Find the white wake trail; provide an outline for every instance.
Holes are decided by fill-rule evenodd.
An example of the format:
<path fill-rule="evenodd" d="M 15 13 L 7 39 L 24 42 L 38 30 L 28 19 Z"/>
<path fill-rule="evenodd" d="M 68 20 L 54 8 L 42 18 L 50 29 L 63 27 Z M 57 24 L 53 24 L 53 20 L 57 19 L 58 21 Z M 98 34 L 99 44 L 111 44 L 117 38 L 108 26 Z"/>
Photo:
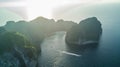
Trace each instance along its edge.
<path fill-rule="evenodd" d="M 61 53 L 74 56 L 78 57 L 83 56 L 78 54 L 77 54 L 65 51 L 58 51 Z"/>

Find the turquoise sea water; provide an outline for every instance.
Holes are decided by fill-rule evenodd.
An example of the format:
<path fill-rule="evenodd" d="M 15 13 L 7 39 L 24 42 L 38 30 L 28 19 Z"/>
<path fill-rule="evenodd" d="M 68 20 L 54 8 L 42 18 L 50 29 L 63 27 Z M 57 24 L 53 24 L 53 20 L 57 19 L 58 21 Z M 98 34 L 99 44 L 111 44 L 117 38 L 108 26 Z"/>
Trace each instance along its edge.
<path fill-rule="evenodd" d="M 54 33 L 56 34 L 45 39 L 43 43 L 41 45 L 42 51 L 41 55 L 39 59 L 40 62 L 39 62 L 42 67 L 119 67 L 120 65 L 120 40 L 119 42 L 120 38 L 120 33 L 119 29 L 120 25 L 118 24 L 110 24 L 112 25 L 104 28 L 104 24 L 103 27 L 103 31 L 100 42 L 97 46 L 97 43 L 96 46 L 87 47 L 83 49 L 81 47 L 80 49 L 75 51 L 73 50 L 67 50 L 69 49 L 67 45 L 66 45 L 64 41 L 65 33 L 66 32 L 60 32 Z"/>

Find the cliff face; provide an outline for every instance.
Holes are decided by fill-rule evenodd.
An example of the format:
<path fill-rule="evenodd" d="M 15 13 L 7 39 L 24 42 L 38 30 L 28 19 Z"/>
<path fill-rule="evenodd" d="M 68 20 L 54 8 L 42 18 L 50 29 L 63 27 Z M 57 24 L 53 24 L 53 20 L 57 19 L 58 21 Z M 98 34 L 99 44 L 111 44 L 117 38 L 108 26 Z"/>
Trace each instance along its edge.
<path fill-rule="evenodd" d="M 6 31 L 2 26 L 0 29 L 0 66 L 3 67 L 35 67 L 37 65 L 38 55 L 37 50 L 35 46 L 35 45 L 32 44 L 23 34 L 16 32 L 10 32 Z"/>
<path fill-rule="evenodd" d="M 12 32 L 10 31 L 15 32 L 19 32 L 25 35 L 30 41 L 36 45 L 40 45 L 40 44 L 43 40 L 44 38 L 50 35 L 55 32 L 60 31 L 66 31 L 70 29 L 73 25 L 75 25 L 77 24 L 71 21 L 67 21 L 61 20 L 55 21 L 52 19 L 48 19 L 43 17 L 39 17 L 29 22 L 23 21 L 13 22 L 15 21 L 8 21 L 6 25 L 4 27 L 7 31 Z"/>
<path fill-rule="evenodd" d="M 75 44 L 80 45 L 92 43 L 98 43 L 101 33 L 102 35 L 102 30 L 100 21 L 96 19 L 98 18 L 94 17 L 90 17 L 92 18 L 88 18 L 84 20 L 83 20 L 77 25 L 74 26 L 67 32 L 66 37 L 65 39 L 67 44 Z"/>
<path fill-rule="evenodd" d="M 69 21 L 59 20 L 55 22 L 53 19 L 48 19 L 41 17 L 39 17 L 29 22 L 23 21 L 13 22 L 15 21 L 8 21 L 6 25 L 2 27 L 0 27 L 0 66 L 5 67 L 37 67 L 38 60 L 38 56 L 39 56 L 41 52 L 41 48 L 40 45 L 44 39 L 46 37 L 50 35 L 55 32 L 60 31 L 66 31 L 74 25 L 77 24 L 71 21 Z"/>

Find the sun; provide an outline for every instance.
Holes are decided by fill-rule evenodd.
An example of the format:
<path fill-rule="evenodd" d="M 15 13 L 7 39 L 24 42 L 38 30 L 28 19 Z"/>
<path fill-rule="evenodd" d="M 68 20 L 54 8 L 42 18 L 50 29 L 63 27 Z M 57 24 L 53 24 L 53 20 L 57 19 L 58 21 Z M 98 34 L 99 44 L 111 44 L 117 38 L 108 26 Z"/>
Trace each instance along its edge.
<path fill-rule="evenodd" d="M 48 18 L 52 18 L 51 14 L 52 12 L 53 6 L 54 8 L 53 3 L 52 5 L 49 1 L 48 3 L 49 0 L 48 1 L 44 0 L 29 0 L 28 3 L 28 9 L 27 7 L 28 11 L 28 19 L 33 19 L 39 16 L 42 16 Z"/>
<path fill-rule="evenodd" d="M 28 9 L 27 7 L 28 13 L 28 20 L 34 19 L 35 18 L 39 16 L 41 16 L 51 19 L 49 18 L 53 18 L 52 14 L 54 9 L 58 7 L 70 4 L 77 3 L 78 3 L 79 0 L 30 0 L 26 1 L 28 2 L 28 7 L 27 5 Z"/>

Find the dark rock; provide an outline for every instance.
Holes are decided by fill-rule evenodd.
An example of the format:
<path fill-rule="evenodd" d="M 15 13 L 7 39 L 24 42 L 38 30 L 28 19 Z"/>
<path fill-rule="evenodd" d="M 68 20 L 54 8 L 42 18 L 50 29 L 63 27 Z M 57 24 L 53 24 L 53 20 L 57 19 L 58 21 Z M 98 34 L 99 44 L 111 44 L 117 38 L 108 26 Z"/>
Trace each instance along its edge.
<path fill-rule="evenodd" d="M 2 35 L 0 32 L 0 66 L 5 67 L 36 67 L 38 59 L 37 57 L 38 57 L 37 51 L 35 45 L 34 45 L 31 43 L 30 42 L 24 35 L 17 32 L 9 32 L 5 31 L 4 34 L 2 31 Z"/>
<path fill-rule="evenodd" d="M 11 66 L 4 66 L 5 61 L 4 63 L 2 60 L 8 61 L 6 62 L 9 62 L 5 64 L 9 64 L 13 65 L 11 67 L 33 67 L 37 66 L 38 61 L 37 63 L 36 61 L 41 52 L 41 48 L 40 45 L 44 39 L 44 38 L 49 36 L 58 31 L 69 31 L 67 32 L 66 41 L 68 43 L 70 43 L 70 41 L 76 41 L 80 40 L 78 39 L 83 37 L 81 36 L 84 31 L 81 30 L 82 26 L 80 25 L 84 25 L 83 28 L 87 28 L 84 26 L 86 26 L 83 22 L 83 21 L 79 24 L 75 23 L 72 21 L 68 21 L 60 20 L 56 21 L 52 19 L 48 19 L 43 17 L 39 17 L 33 20 L 28 22 L 26 21 L 20 21 L 16 22 L 12 21 L 8 21 L 5 26 L 1 27 L 0 28 L 0 65 L 4 64 L 3 65 L 2 67 L 9 67 Z M 24 35 L 25 36 L 21 36 L 21 34 Z M 6 57 L 7 57 L 9 58 L 6 59 Z M 85 32 L 86 33 L 87 29 Z M 13 59 L 12 61 L 10 60 Z M 87 24 L 89 24 L 88 22 Z M 20 34 L 18 34 L 19 32 Z M 4 58 L 2 58 L 3 56 Z M 18 62 L 18 66 L 17 64 Z"/>
<path fill-rule="evenodd" d="M 66 31 L 68 30 L 73 26 L 77 24 L 71 21 L 69 21 L 59 20 L 55 22 L 56 21 L 52 19 L 48 19 L 43 17 L 39 17 L 33 20 L 28 22 L 26 21 L 20 21 L 16 22 L 12 21 L 8 21 L 5 26 L 1 27 L 0 26 L 0 61 L 1 59 L 0 64 L 0 65 L 4 65 L 1 67 L 11 67 L 9 66 L 4 66 L 5 61 L 1 61 L 4 60 L 8 62 L 8 63 L 5 64 L 11 64 L 12 66 L 13 67 L 34 67 L 38 65 L 38 62 L 36 62 L 41 52 L 41 48 L 40 45 L 44 39 L 44 38 L 49 36 L 55 32 L 60 31 Z M 16 32 L 21 34 L 25 36 L 19 36 L 19 34 L 16 34 Z M 6 57 L 10 57 L 7 60 Z M 1 57 L 5 56 L 4 58 L 1 58 Z M 12 61 L 9 59 L 13 59 L 13 61 Z M 25 45 L 26 44 L 28 45 Z M 4 63 L 1 63 L 2 62 Z"/>
<path fill-rule="evenodd" d="M 84 20 L 83 20 L 77 25 L 73 26 L 69 31 L 67 31 L 65 40 L 67 44 L 78 45 L 83 45 L 93 43 L 98 43 L 101 35 L 102 34 L 102 30 L 100 21 L 95 17 L 90 17 L 92 18 L 88 18 Z"/>

